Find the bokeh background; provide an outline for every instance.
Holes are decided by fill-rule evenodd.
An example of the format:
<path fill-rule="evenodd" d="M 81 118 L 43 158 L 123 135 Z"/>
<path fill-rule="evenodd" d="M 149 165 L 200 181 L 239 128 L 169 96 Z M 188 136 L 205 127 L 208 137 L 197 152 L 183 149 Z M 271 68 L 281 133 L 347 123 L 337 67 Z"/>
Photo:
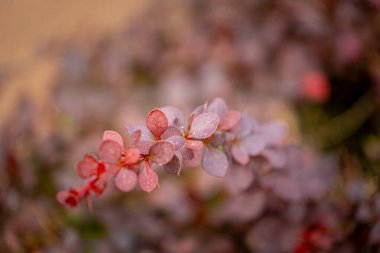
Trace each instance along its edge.
<path fill-rule="evenodd" d="M 379 252 L 380 232 L 380 109 L 380 0 L 281 1 L 277 0 L 148 1 L 57 1 L 0 1 L 0 252 L 269 252 Z M 90 214 L 85 203 L 75 209 L 68 209 L 56 203 L 55 192 L 81 183 L 75 172 L 75 164 L 85 153 L 95 151 L 104 130 L 113 129 L 126 134 L 125 125 L 143 122 L 151 108 L 173 104 L 188 113 L 197 105 L 218 96 L 223 97 L 231 108 L 246 112 L 263 122 L 274 119 L 284 120 L 290 127 L 286 145 L 301 147 L 286 154 L 292 157 L 292 170 L 283 177 L 262 185 L 269 172 L 254 168 L 255 181 L 249 187 L 241 186 L 242 176 L 226 180 L 212 178 L 200 169 L 185 169 L 180 177 L 160 173 L 160 189 L 151 194 L 144 194 L 140 190 L 127 194 L 120 193 L 110 184 L 104 197 L 94 200 L 94 212 Z M 305 194 L 305 183 L 312 185 Z"/>

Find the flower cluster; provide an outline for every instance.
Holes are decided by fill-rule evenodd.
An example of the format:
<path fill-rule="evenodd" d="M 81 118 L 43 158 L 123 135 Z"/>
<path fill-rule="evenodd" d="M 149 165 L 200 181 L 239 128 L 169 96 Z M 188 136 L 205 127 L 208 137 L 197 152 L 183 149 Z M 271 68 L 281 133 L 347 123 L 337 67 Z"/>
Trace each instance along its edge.
<path fill-rule="evenodd" d="M 252 157 L 263 155 L 270 161 L 271 157 L 270 152 L 263 151 L 283 142 L 286 132 L 286 126 L 279 122 L 274 122 L 260 125 L 252 118 L 246 114 L 233 110 L 229 110 L 224 100 L 216 97 L 210 104 L 206 103 L 197 107 L 186 120 L 179 109 L 170 106 L 154 109 L 148 114 L 145 125 L 134 125 L 128 127 L 128 140 L 126 144 L 121 135 L 114 131 L 105 131 L 98 149 L 98 158 L 87 153 L 82 160 L 77 163 L 76 167 L 78 175 L 85 180 L 85 185 L 81 188 L 71 188 L 67 191 L 62 191 L 57 194 L 58 202 L 74 208 L 81 199 L 88 197 L 92 193 L 99 196 L 103 193 L 108 181 L 113 178 L 115 186 L 122 192 L 132 191 L 138 184 L 144 192 L 152 192 L 158 185 L 158 176 L 155 170 L 156 165 L 161 166 L 167 173 L 179 175 L 182 167 L 196 167 L 201 166 L 209 175 L 217 177 L 224 177 L 232 166 L 236 164 L 243 166 L 247 165 Z"/>

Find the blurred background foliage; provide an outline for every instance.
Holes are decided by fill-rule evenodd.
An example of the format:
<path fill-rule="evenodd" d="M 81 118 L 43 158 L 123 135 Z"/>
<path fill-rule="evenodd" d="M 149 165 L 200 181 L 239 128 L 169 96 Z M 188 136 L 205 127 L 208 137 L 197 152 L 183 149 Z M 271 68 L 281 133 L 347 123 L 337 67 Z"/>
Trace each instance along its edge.
<path fill-rule="evenodd" d="M 0 252 L 376 252 L 380 238 L 380 206 L 378 194 L 380 182 L 380 50 L 380 4 L 379 0 L 285 1 L 270 0 L 210 1 L 113 1 L 106 6 L 99 1 L 82 0 L 56 3 L 0 0 Z M 230 107 L 247 112 L 259 120 L 282 119 L 288 123 L 290 134 L 287 143 L 300 145 L 314 151 L 320 161 L 334 160 L 338 178 L 325 194 L 316 200 L 291 201 L 264 191 L 242 197 L 229 193 L 223 180 L 211 178 L 200 170 L 185 170 L 180 177 L 162 176 L 161 189 L 149 195 L 138 191 L 128 194 L 121 194 L 110 188 L 103 199 L 96 199 L 94 213 L 88 213 L 86 205 L 74 210 L 67 210 L 56 202 L 55 195 L 58 190 L 82 183 L 75 174 L 74 163 L 86 153 L 95 150 L 104 130 L 114 129 L 126 134 L 125 125 L 142 122 L 150 108 L 174 104 L 188 113 L 194 106 L 217 96 L 225 97 Z M 318 245 L 306 248 L 306 234 L 316 232 L 319 237 Z M 244 214 L 246 203 L 252 201 L 248 214 Z M 222 216 L 223 211 L 232 213 L 230 219 Z"/>

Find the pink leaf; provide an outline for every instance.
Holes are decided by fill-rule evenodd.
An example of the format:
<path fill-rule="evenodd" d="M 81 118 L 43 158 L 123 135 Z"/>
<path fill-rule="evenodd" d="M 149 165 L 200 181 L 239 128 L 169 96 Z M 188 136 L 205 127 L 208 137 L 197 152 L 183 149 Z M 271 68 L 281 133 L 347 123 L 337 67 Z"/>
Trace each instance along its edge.
<path fill-rule="evenodd" d="M 174 136 L 183 136 L 183 135 L 180 129 L 176 128 L 178 127 L 169 126 L 161 136 L 162 139 L 166 139 L 171 137 Z"/>
<path fill-rule="evenodd" d="M 203 113 L 196 117 L 193 121 L 189 132 L 189 136 L 190 138 L 201 139 L 205 139 L 211 136 L 216 130 L 219 122 L 219 118 L 217 114 L 213 113 Z"/>
<path fill-rule="evenodd" d="M 196 107 L 192 113 L 190 115 L 195 117 L 206 112 L 207 112 L 207 107 L 208 107 L 207 103 L 200 105 Z"/>
<path fill-rule="evenodd" d="M 92 155 L 86 154 L 83 159 L 76 164 L 76 168 L 78 175 L 84 179 L 97 174 L 98 163 L 97 161 Z"/>
<path fill-rule="evenodd" d="M 229 167 L 229 163 L 226 155 L 221 151 L 217 149 L 210 149 L 206 148 L 203 154 L 202 162 L 202 166 L 207 173 L 212 176 L 219 177 L 224 177 L 227 173 Z"/>
<path fill-rule="evenodd" d="M 194 158 L 194 150 L 186 147 L 185 147 L 181 150 L 181 154 L 184 160 L 190 160 Z"/>
<path fill-rule="evenodd" d="M 208 112 L 216 113 L 219 117 L 221 121 L 223 119 L 225 114 L 227 113 L 228 109 L 227 105 L 223 99 L 219 97 L 217 98 L 215 98 L 209 105 L 207 109 L 207 113 Z"/>
<path fill-rule="evenodd" d="M 112 140 L 116 142 L 117 142 L 123 149 L 124 145 L 123 139 L 120 134 L 115 131 L 110 130 L 103 132 L 103 141 L 108 140 Z"/>
<path fill-rule="evenodd" d="M 203 142 L 199 140 L 191 140 L 187 139 L 186 142 L 186 147 L 193 150 L 199 150 L 203 148 Z"/>
<path fill-rule="evenodd" d="M 164 113 L 168 120 L 168 124 L 169 126 L 173 126 L 182 130 L 184 129 L 184 118 L 181 112 L 178 108 L 171 106 L 166 106 L 159 109 Z"/>
<path fill-rule="evenodd" d="M 203 151 L 201 150 L 193 150 L 193 155 L 192 159 L 188 160 L 189 159 L 183 159 L 183 162 L 184 166 L 193 168 L 196 167 L 200 166 L 201 164 Z"/>
<path fill-rule="evenodd" d="M 236 222 L 245 222 L 252 221 L 260 217 L 260 215 L 264 212 L 266 204 L 266 197 L 264 193 L 255 191 L 257 192 L 251 192 L 244 194 L 238 195 L 238 196 L 227 201 L 226 206 L 227 207 L 224 211 L 224 213 Z"/>
<path fill-rule="evenodd" d="M 287 134 L 288 129 L 286 124 L 280 121 L 276 121 L 274 122 L 266 123 L 260 127 L 260 133 L 264 134 L 266 138 L 268 144 L 278 144 L 282 143 L 285 139 Z"/>
<path fill-rule="evenodd" d="M 118 164 L 105 164 L 105 167 L 106 169 L 104 174 L 108 176 L 109 177 L 110 177 L 117 173 L 117 172 L 120 168 L 120 165 Z"/>
<path fill-rule="evenodd" d="M 128 169 L 122 168 L 116 176 L 114 180 L 115 185 L 120 191 L 125 192 L 129 192 L 133 190 L 136 187 L 137 183 L 137 176 L 136 172 L 133 171 Z"/>
<path fill-rule="evenodd" d="M 249 161 L 249 156 L 245 149 L 239 145 L 233 145 L 231 151 L 233 157 L 235 161 L 242 165 L 246 165 Z"/>
<path fill-rule="evenodd" d="M 225 143 L 226 139 L 226 135 L 224 133 L 220 132 L 215 132 L 217 133 L 214 133 L 210 141 L 211 146 L 216 147 L 222 146 Z"/>
<path fill-rule="evenodd" d="M 140 150 L 136 148 L 130 148 L 126 150 L 125 151 L 125 155 L 123 160 L 123 164 L 128 165 L 136 164 L 139 160 L 140 156 Z"/>
<path fill-rule="evenodd" d="M 264 148 L 266 144 L 266 140 L 263 135 L 255 134 L 249 136 L 243 140 L 241 142 L 242 147 L 246 150 L 249 155 L 254 156 L 259 154 Z"/>
<path fill-rule="evenodd" d="M 157 138 L 159 138 L 164 131 L 168 128 L 168 120 L 164 113 L 161 111 L 157 109 L 153 109 L 148 115 L 146 120 L 146 124 L 148 128 L 156 137 Z"/>
<path fill-rule="evenodd" d="M 175 151 L 176 149 L 176 151 L 181 149 L 185 144 L 185 138 L 181 136 L 175 135 L 177 136 L 172 136 L 166 139 L 166 141 L 167 141 L 173 144 L 174 148 Z"/>
<path fill-rule="evenodd" d="M 139 139 L 141 141 L 151 141 L 155 138 L 154 137 L 151 132 L 147 127 L 146 125 L 139 124 L 130 126 L 127 127 L 128 133 L 132 138 L 132 136 L 135 132 L 140 130 L 141 131 L 141 135 Z"/>
<path fill-rule="evenodd" d="M 225 132 L 223 133 L 224 139 L 224 141 L 227 142 L 234 142 L 234 141 L 237 137 L 235 133 L 233 132 Z"/>
<path fill-rule="evenodd" d="M 181 167 L 179 158 L 175 155 L 174 155 L 170 162 L 164 165 L 163 167 L 164 169 L 167 173 L 179 175 L 179 174 Z"/>
<path fill-rule="evenodd" d="M 262 155 L 265 157 L 273 168 L 284 168 L 287 162 L 287 154 L 281 149 L 277 149 L 269 148 L 264 150 Z"/>
<path fill-rule="evenodd" d="M 262 181 L 262 185 L 266 188 L 271 189 L 278 197 L 287 201 L 293 202 L 297 202 L 303 199 L 304 198 L 304 194 L 306 193 L 303 187 L 297 179 L 290 177 L 284 177 L 277 175 L 270 175 L 272 176 L 265 177 Z"/>
<path fill-rule="evenodd" d="M 131 134 L 129 140 L 129 142 L 131 146 L 135 146 L 140 140 L 142 135 L 142 131 L 141 130 L 137 130 Z"/>
<path fill-rule="evenodd" d="M 149 154 L 152 158 L 153 162 L 154 162 L 161 165 L 164 164 L 168 163 L 172 158 L 174 154 L 174 145 L 167 141 L 157 141 L 150 149 Z"/>
<path fill-rule="evenodd" d="M 142 141 L 140 142 L 139 142 L 135 145 L 139 150 L 142 155 L 148 155 L 149 153 L 149 151 L 151 147 L 154 143 L 153 141 Z"/>
<path fill-rule="evenodd" d="M 240 166 L 240 165 L 235 164 L 229 171 L 226 178 L 228 187 L 233 193 L 237 194 L 242 192 L 250 187 L 254 180 L 254 172 L 252 168 Z"/>
<path fill-rule="evenodd" d="M 207 112 L 207 103 L 200 105 L 197 107 L 195 109 L 190 115 L 188 119 L 188 124 L 191 125 L 195 117 L 199 116 L 199 115 L 204 113 Z"/>
<path fill-rule="evenodd" d="M 99 147 L 99 151 L 98 151 L 100 159 L 107 163 L 117 163 L 121 157 L 122 153 L 122 150 L 120 146 L 117 142 L 110 140 L 106 140 L 102 142 Z"/>
<path fill-rule="evenodd" d="M 158 176 L 157 174 L 146 161 L 144 164 L 143 162 L 143 167 L 140 173 L 139 178 L 139 184 L 142 190 L 146 192 L 150 192 L 154 190 L 158 184 Z"/>
<path fill-rule="evenodd" d="M 251 117 L 245 113 L 241 113 L 240 121 L 239 122 L 232 130 L 235 134 L 241 138 L 245 137 L 252 133 L 252 131 L 256 131 L 258 128 L 258 123 Z"/>
<path fill-rule="evenodd" d="M 228 130 L 233 128 L 234 127 L 239 123 L 241 116 L 240 112 L 236 111 L 228 111 L 224 116 L 221 123 L 220 124 L 220 129 L 224 130 Z"/>

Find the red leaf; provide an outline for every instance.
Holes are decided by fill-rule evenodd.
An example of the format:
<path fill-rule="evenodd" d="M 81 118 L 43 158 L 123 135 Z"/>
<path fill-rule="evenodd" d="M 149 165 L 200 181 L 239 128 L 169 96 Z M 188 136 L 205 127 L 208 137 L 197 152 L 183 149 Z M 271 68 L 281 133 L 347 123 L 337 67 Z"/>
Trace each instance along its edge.
<path fill-rule="evenodd" d="M 122 168 L 116 176 L 114 180 L 115 185 L 119 190 L 123 192 L 127 192 L 131 191 L 136 187 L 137 183 L 137 176 L 136 172 L 133 171 L 128 169 Z"/>
<path fill-rule="evenodd" d="M 78 199 L 72 196 L 68 196 L 65 200 L 65 204 L 69 205 L 71 207 L 76 207 L 78 203 Z"/>
<path fill-rule="evenodd" d="M 62 204 L 66 204 L 66 199 L 68 198 L 69 194 L 67 191 L 61 191 L 57 193 L 56 198 L 58 202 Z"/>
<path fill-rule="evenodd" d="M 98 178 L 98 179 L 91 182 L 90 184 L 90 188 L 95 194 L 99 196 L 104 192 L 106 185 L 107 182 L 101 178 Z"/>
<path fill-rule="evenodd" d="M 123 165 L 130 165 L 135 164 L 139 161 L 140 157 L 140 150 L 136 148 L 130 148 L 125 151 L 125 155 L 123 161 Z"/>
<path fill-rule="evenodd" d="M 79 176 L 85 179 L 86 178 L 96 175 L 98 172 L 97 167 L 98 169 L 98 163 L 97 161 L 92 155 L 86 154 L 83 159 L 79 161 L 76 165 L 76 169 Z"/>
<path fill-rule="evenodd" d="M 161 111 L 157 109 L 153 109 L 148 115 L 146 120 L 146 124 L 148 128 L 156 137 L 156 138 L 160 138 L 161 134 L 168 128 L 168 120 L 164 113 Z"/>
<path fill-rule="evenodd" d="M 139 179 L 139 184 L 142 190 L 146 192 L 150 192 L 154 190 L 157 187 L 158 183 L 158 176 L 156 172 L 152 169 L 148 162 L 144 162 L 143 165 L 142 171 L 140 172 Z"/>
<path fill-rule="evenodd" d="M 131 134 L 129 140 L 129 142 L 131 146 L 135 146 L 140 140 L 142 135 L 142 131 L 141 130 L 137 130 Z"/>
<path fill-rule="evenodd" d="M 116 142 L 112 140 L 106 140 L 102 142 L 99 147 L 99 151 L 98 151 L 100 159 L 107 163 L 117 163 L 121 157 L 122 153 L 122 149 L 120 145 Z"/>
<path fill-rule="evenodd" d="M 124 144 L 122 136 L 118 133 L 116 131 L 108 130 L 103 133 L 103 141 L 108 140 L 112 140 L 116 142 L 123 148 L 124 146 Z"/>
<path fill-rule="evenodd" d="M 57 193 L 56 198 L 59 203 L 66 205 L 72 208 L 76 206 L 78 206 L 77 205 L 79 201 L 79 195 L 77 191 L 71 188 L 69 191 L 61 191 Z"/>
<path fill-rule="evenodd" d="M 104 163 L 100 162 L 98 162 L 97 173 L 98 176 L 102 175 L 105 171 L 106 169 L 106 167 Z"/>
<path fill-rule="evenodd" d="M 149 153 L 149 151 L 151 147 L 154 143 L 153 141 L 141 141 L 136 144 L 136 148 L 138 148 L 141 154 L 144 155 L 148 155 Z"/>

